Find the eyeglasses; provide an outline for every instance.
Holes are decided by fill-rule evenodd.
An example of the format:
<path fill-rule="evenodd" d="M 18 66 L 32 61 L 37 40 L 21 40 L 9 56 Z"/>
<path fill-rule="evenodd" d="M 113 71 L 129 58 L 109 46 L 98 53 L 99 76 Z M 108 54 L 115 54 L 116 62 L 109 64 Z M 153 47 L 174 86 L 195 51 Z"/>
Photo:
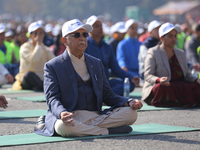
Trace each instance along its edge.
<path fill-rule="evenodd" d="M 75 38 L 80 38 L 81 34 L 82 34 L 83 37 L 86 38 L 90 35 L 86 32 L 81 33 L 77 32 L 69 35 L 73 36 Z"/>

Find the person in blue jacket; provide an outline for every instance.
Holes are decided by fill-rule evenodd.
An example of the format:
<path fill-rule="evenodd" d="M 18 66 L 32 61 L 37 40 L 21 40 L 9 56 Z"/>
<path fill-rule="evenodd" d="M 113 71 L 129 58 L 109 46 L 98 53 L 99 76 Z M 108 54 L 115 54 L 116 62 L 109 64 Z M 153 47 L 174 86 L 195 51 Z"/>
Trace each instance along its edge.
<path fill-rule="evenodd" d="M 120 68 L 117 61 L 115 57 L 115 54 L 111 45 L 103 41 L 103 36 L 102 23 L 104 19 L 103 16 L 94 16 L 94 15 L 88 18 L 86 23 L 91 25 L 93 26 L 93 30 L 94 31 L 90 32 L 90 36 L 87 39 L 88 45 L 85 51 L 85 53 L 86 53 L 100 59 L 102 62 L 104 66 L 104 69 L 107 79 L 109 79 L 109 83 L 114 93 L 118 94 L 119 95 L 123 95 L 123 86 L 124 80 L 127 76 L 129 78 L 130 82 L 130 91 L 133 91 L 135 87 L 135 85 L 138 85 L 139 83 L 139 78 L 137 77 L 135 77 L 129 73 L 126 72 Z M 109 69 L 111 69 L 112 73 L 118 78 L 114 78 L 110 79 Z"/>
<path fill-rule="evenodd" d="M 87 46 L 87 42 L 88 32 L 92 31 L 92 27 L 88 24 L 83 25 L 78 19 L 73 19 L 63 24 L 62 31 L 62 41 L 66 47 L 66 49 L 64 53 L 47 62 L 44 68 L 44 91 L 48 108 L 45 118 L 39 118 L 39 121 L 35 128 L 35 133 L 46 136 L 53 136 L 58 135 L 66 137 L 97 135 L 104 135 L 113 134 L 128 133 L 132 131 L 132 129 L 129 125 L 133 124 L 137 118 L 137 112 L 136 110 L 141 108 L 142 104 L 139 100 L 130 99 L 114 94 L 110 87 L 104 72 L 104 68 L 100 60 L 92 56 L 85 53 L 84 52 Z M 111 107 L 107 109 L 102 109 L 103 103 Z"/>
<path fill-rule="evenodd" d="M 128 38 L 124 39 L 125 40 L 120 41 L 117 47 L 117 60 L 119 64 L 120 67 L 125 71 L 129 73 L 133 76 L 138 76 L 139 78 L 139 64 L 138 59 L 139 49 L 141 44 L 138 40 L 137 35 L 137 30 L 138 26 L 136 21 L 132 19 L 130 19 L 125 23 L 125 27 L 127 30 Z"/>

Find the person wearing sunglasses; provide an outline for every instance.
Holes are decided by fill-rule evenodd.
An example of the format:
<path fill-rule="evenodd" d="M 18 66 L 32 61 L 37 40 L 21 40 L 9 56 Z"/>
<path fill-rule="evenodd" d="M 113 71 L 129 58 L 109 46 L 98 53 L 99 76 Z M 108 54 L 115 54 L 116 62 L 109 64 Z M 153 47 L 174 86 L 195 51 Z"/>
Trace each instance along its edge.
<path fill-rule="evenodd" d="M 46 98 L 48 109 L 46 116 L 42 116 L 39 118 L 35 128 L 35 133 L 46 136 L 52 136 L 59 135 L 65 137 L 78 136 L 101 135 L 128 133 L 132 131 L 132 129 L 129 125 L 133 124 L 137 118 L 137 111 L 135 110 L 142 108 L 142 103 L 138 100 L 134 100 L 119 96 L 113 93 L 110 87 L 104 72 L 104 68 L 102 62 L 92 56 L 85 53 L 84 52 L 87 47 L 87 41 L 88 33 L 93 29 L 91 25 L 87 24 L 83 24 L 77 19 L 73 19 L 63 24 L 62 29 L 62 41 L 66 47 L 64 53 L 46 63 L 44 69 L 44 91 Z M 111 108 L 102 109 L 103 102 Z"/>
<path fill-rule="evenodd" d="M 43 68 L 45 63 L 54 57 L 55 57 L 53 53 L 43 44 L 44 32 L 43 26 L 40 23 L 36 22 L 32 22 L 28 28 L 28 31 L 30 35 L 30 40 L 24 43 L 20 48 L 20 67 L 19 72 L 15 77 L 16 81 L 14 83 L 12 87 L 12 89 L 17 90 L 25 89 L 39 91 L 43 91 L 43 75 L 44 73 Z"/>

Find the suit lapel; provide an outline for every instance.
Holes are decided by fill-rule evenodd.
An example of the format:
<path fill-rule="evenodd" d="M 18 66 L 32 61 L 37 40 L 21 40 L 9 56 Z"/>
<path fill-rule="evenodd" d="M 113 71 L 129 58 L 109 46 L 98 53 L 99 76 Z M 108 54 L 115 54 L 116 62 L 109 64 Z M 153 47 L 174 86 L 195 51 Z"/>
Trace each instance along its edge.
<path fill-rule="evenodd" d="M 75 71 L 72 64 L 71 60 L 68 54 L 67 50 L 67 48 L 63 54 L 63 58 L 62 56 L 63 60 L 62 63 L 64 68 L 66 72 L 66 78 L 68 77 L 72 87 L 76 96 L 77 96 L 78 90 L 78 88 L 76 80 L 76 76 Z"/>
<path fill-rule="evenodd" d="M 163 46 L 159 46 L 160 48 L 160 50 L 161 56 L 165 66 L 166 66 L 168 72 L 170 73 L 171 72 L 169 64 L 169 62 L 166 51 Z"/>

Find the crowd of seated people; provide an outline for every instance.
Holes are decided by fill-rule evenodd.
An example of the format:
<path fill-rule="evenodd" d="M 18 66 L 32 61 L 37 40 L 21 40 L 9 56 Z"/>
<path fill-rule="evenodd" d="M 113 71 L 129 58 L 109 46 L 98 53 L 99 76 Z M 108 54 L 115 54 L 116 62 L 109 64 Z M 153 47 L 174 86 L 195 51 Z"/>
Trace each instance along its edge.
<path fill-rule="evenodd" d="M 123 89 L 124 79 L 128 77 L 130 82 L 130 92 L 134 91 L 135 87 L 143 86 L 143 93 L 142 98 L 147 104 L 157 106 L 187 106 L 191 107 L 199 104 L 196 100 L 199 96 L 194 94 L 199 85 L 200 59 L 200 24 L 186 20 L 186 22 L 182 24 L 173 23 L 168 25 L 174 28 L 162 35 L 161 27 L 166 24 L 155 20 L 149 21 L 147 26 L 139 21 L 131 19 L 114 23 L 105 29 L 105 20 L 103 16 L 93 16 L 87 18 L 85 23 L 89 24 L 93 27 L 93 31 L 89 33 L 87 40 L 88 44 L 85 53 L 97 58 L 102 61 L 109 84 L 114 93 L 119 95 L 123 95 Z M 61 26 L 63 22 L 56 23 L 50 22 L 46 22 L 42 20 L 37 20 L 33 22 L 17 25 L 17 23 L 9 29 L 4 22 L 0 24 L 0 69 L 0 86 L 7 84 L 12 84 L 12 89 L 17 90 L 26 89 L 39 91 L 43 91 L 43 82 L 44 66 L 49 60 L 62 54 L 67 49 L 62 41 Z M 192 102 L 187 101 L 187 95 L 190 95 L 188 87 L 192 90 L 194 97 Z M 181 89 L 176 86 L 177 82 L 181 82 Z M 167 45 L 171 41 L 171 47 Z M 160 69 L 158 65 L 164 65 Z M 183 92 L 181 96 L 176 94 Z M 139 33 L 141 30 L 147 32 Z M 170 40 L 169 36 L 174 36 Z M 180 63 L 175 67 L 174 64 Z M 165 93 L 160 92 L 165 90 Z M 182 102 L 183 98 L 184 96 L 184 102 Z"/>

